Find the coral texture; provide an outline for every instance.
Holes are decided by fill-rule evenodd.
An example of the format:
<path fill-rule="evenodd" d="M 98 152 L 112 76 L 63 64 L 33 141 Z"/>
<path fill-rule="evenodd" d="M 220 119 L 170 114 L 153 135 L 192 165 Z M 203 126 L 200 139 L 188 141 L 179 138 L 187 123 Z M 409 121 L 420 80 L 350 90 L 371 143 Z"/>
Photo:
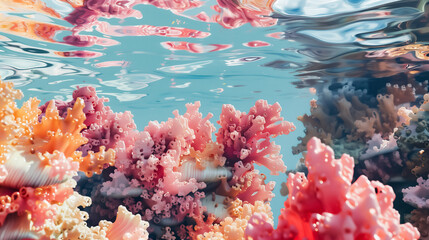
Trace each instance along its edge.
<path fill-rule="evenodd" d="M 247 202 L 247 208 L 258 202 L 268 202 L 273 196 L 274 182 L 265 183 L 265 177 L 254 168 L 254 163 L 266 166 L 275 174 L 287 171 L 280 154 L 280 147 L 271 142 L 271 138 L 294 131 L 295 127 L 280 116 L 281 109 L 278 103 L 271 105 L 261 99 L 246 113 L 235 110 L 232 105 L 224 105 L 218 124 L 222 125 L 217 134 L 217 142 L 212 142 L 212 136 L 216 129 L 210 121 L 212 113 L 204 117 L 199 111 L 200 103 L 186 104 L 187 110 L 182 116 L 178 111 L 173 111 L 174 117 L 164 122 L 151 121 L 142 132 L 138 132 L 129 112 L 115 113 L 103 104 L 108 100 L 98 97 L 94 88 L 84 87 L 76 90 L 73 94 L 73 100 L 69 102 L 55 101 L 60 115 L 67 118 L 69 110 L 76 105 L 78 99 L 83 99 L 83 111 L 86 117 L 84 124 L 88 127 L 81 130 L 82 135 L 88 138 L 88 143 L 82 143 L 79 148 L 85 157 L 81 164 L 87 176 L 79 175 L 79 191 L 83 194 L 90 195 L 93 203 L 89 210 L 88 224 L 97 225 L 99 219 L 114 220 L 117 208 L 122 205 L 135 214 L 139 214 L 151 224 L 151 232 L 157 237 L 169 235 L 180 238 L 196 236 L 215 229 L 213 224 L 218 224 L 228 217 L 235 219 L 227 209 L 232 207 L 234 202 Z M 117 153 L 113 168 L 103 169 L 103 165 L 110 164 L 113 160 L 105 155 L 106 149 Z M 48 113 L 48 105 L 44 104 L 41 116 Z M 103 175 L 97 175 L 91 178 L 93 172 Z"/>
<path fill-rule="evenodd" d="M 410 108 L 409 104 L 418 104 L 419 99 L 428 97 L 420 95 L 426 91 L 420 83 L 414 82 L 400 88 L 397 84 L 386 84 L 385 91 L 390 94 L 369 93 L 367 89 L 359 88 L 350 83 L 340 84 L 332 89 L 324 88 L 318 91 L 319 99 L 311 103 L 311 115 L 306 114 L 298 118 L 306 126 L 305 135 L 299 145 L 293 148 L 294 154 L 305 151 L 305 145 L 312 136 L 319 137 L 323 143 L 327 144 L 334 149 L 338 157 L 343 153 L 350 154 L 356 161 L 355 179 L 362 174 L 366 175 L 372 180 L 379 180 L 385 183 L 394 178 L 416 179 L 413 175 L 425 177 L 429 172 L 425 163 L 427 152 L 419 151 L 424 149 L 423 143 L 427 137 L 426 122 L 426 116 L 423 112 L 424 102 L 421 108 L 414 107 Z"/>
<path fill-rule="evenodd" d="M 213 225 L 213 230 L 204 233 L 197 236 L 197 240 L 228 240 L 243 239 L 245 230 L 248 224 L 249 219 L 256 213 L 265 213 L 268 219 L 267 223 L 273 225 L 271 208 L 269 204 L 258 201 L 253 205 L 248 203 L 241 204 L 241 201 L 237 199 L 236 202 L 228 211 L 230 211 L 232 217 L 228 216 L 219 223 Z"/>
<path fill-rule="evenodd" d="M 415 176 L 422 176 L 426 177 L 429 173 L 429 93 L 424 96 L 424 102 L 419 108 L 415 107 L 412 109 L 413 113 L 409 115 L 410 117 L 410 121 L 408 125 L 402 126 L 395 132 L 395 136 L 397 139 L 398 147 L 406 161 L 407 166 Z"/>
<path fill-rule="evenodd" d="M 61 117 L 53 102 L 49 102 L 45 107 L 44 116 L 39 117 L 38 100 L 33 98 L 23 103 L 21 109 L 16 106 L 15 100 L 22 97 L 22 92 L 12 89 L 12 84 L 0 82 L 0 93 L 1 97 L 0 118 L 1 123 L 0 130 L 0 147 L 1 169 L 0 196 L 1 200 L 0 215 L 0 229 L 1 234 L 9 232 L 32 232 L 28 229 L 16 229 L 20 227 L 27 227 L 32 226 L 33 230 L 42 229 L 46 221 L 52 220 L 56 216 L 58 207 L 73 193 L 74 181 L 70 178 L 76 175 L 79 170 L 89 173 L 96 172 L 105 164 L 113 164 L 115 156 L 113 150 L 103 151 L 97 154 L 90 152 L 84 158 L 78 148 L 87 142 L 86 138 L 82 136 L 81 132 L 85 127 L 84 101 L 77 97 L 73 107 L 68 109 L 65 117 Z M 10 221 L 25 221 L 26 217 L 30 220 L 30 224 L 9 224 Z"/>
<path fill-rule="evenodd" d="M 289 192 L 289 196 L 285 203 L 285 208 L 281 212 L 277 229 L 273 229 L 272 225 L 266 223 L 267 216 L 257 213 L 250 219 L 246 232 L 247 238 L 256 239 L 381 239 L 419 239 L 419 232 L 409 223 L 399 224 L 399 213 L 393 209 L 393 201 L 395 197 L 392 188 L 375 181 L 369 181 L 366 176 L 361 176 L 352 184 L 354 162 L 353 158 L 345 154 L 339 159 L 335 159 L 333 150 L 316 138 L 311 138 L 308 143 L 305 161 L 309 172 L 307 178 L 303 173 L 289 174 L 287 185 Z"/>
<path fill-rule="evenodd" d="M 429 180 L 425 180 L 421 177 L 417 179 L 418 186 L 412 187 L 407 188 L 402 190 L 404 194 L 404 201 L 418 208 L 425 208 L 429 209 Z"/>
<path fill-rule="evenodd" d="M 141 132 L 135 134 L 132 141 L 119 139 L 115 148 L 117 155 L 114 171 L 93 196 L 94 204 L 91 215 L 107 218 L 114 216 L 110 213 L 122 204 L 135 214 L 139 213 L 144 220 L 150 221 L 154 233 L 157 237 L 170 235 L 181 238 L 196 236 L 212 230 L 212 224 L 218 224 L 229 216 L 234 219 L 226 209 L 235 201 L 247 202 L 252 205 L 261 202 L 269 201 L 273 196 L 274 182 L 265 183 L 265 177 L 253 168 L 255 163 L 269 167 L 273 173 L 285 172 L 286 168 L 280 154 L 280 147 L 269 141 L 272 137 L 283 134 L 287 134 L 294 129 L 293 124 L 285 121 L 280 116 L 281 107 L 277 104 L 269 105 L 266 101 L 258 100 L 248 113 L 239 112 L 229 105 L 224 106 L 219 122 L 221 126 L 217 134 L 217 142 L 212 141 L 212 134 L 215 130 L 214 125 L 210 123 L 211 113 L 205 117 L 198 111 L 201 103 L 187 104 L 187 110 L 182 116 L 174 110 L 174 117 L 164 122 L 151 121 Z"/>
<path fill-rule="evenodd" d="M 47 222 L 39 233 L 42 237 L 42 239 L 63 239 L 74 240 L 83 239 L 112 240 L 129 240 L 133 239 L 144 240 L 148 240 L 148 234 L 147 229 L 149 225 L 147 222 L 141 220 L 140 215 L 133 215 L 122 206 L 119 207 L 115 223 L 107 221 L 100 221 L 99 226 L 93 227 L 88 227 L 85 221 L 89 218 L 88 213 L 80 210 L 79 207 L 88 207 L 91 203 L 91 198 L 79 195 L 76 191 L 75 193 L 62 204 L 57 210 L 57 214 L 55 218 Z"/>

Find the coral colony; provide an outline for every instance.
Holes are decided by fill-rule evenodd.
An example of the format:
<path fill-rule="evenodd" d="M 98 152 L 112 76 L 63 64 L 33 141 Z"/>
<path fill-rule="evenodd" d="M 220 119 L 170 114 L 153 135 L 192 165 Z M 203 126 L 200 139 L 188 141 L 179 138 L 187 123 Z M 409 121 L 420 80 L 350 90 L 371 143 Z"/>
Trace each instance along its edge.
<path fill-rule="evenodd" d="M 286 135 L 295 130 L 293 123 L 283 120 L 279 103 L 271 104 L 259 99 L 247 113 L 237 110 L 231 105 L 224 105 L 218 121 L 218 131 L 211 121 L 212 114 L 204 116 L 199 112 L 200 102 L 188 104 L 186 113 L 173 112 L 173 117 L 163 122 L 151 121 L 142 131 L 138 130 L 130 112 L 117 113 L 105 105 L 109 99 L 98 97 L 93 87 L 76 88 L 70 102 L 52 100 L 42 105 L 36 98 L 29 99 L 19 108 L 15 102 L 23 97 L 21 91 L 13 89 L 12 83 L 0 82 L 0 239 L 105 239 L 114 240 L 167 239 L 223 239 L 346 240 L 429 239 L 429 105 L 428 82 L 410 78 L 405 86 L 394 82 L 384 84 L 361 81 L 318 86 L 317 92 L 318 100 L 312 100 L 310 113 L 299 117 L 306 129 L 300 143 L 292 149 L 295 154 L 303 154 L 302 160 L 294 172 L 289 172 L 283 193 L 287 196 L 276 227 L 270 205 L 275 183 L 266 181 L 266 177 L 256 169 L 255 164 L 266 168 L 274 175 L 283 174 L 287 171 L 278 146 L 271 139 L 277 136 Z M 272 26 L 278 20 L 270 17 L 273 1 L 238 1 L 216 0 L 211 8 L 215 13 L 211 16 L 197 9 L 205 2 L 189 0 L 143 0 L 129 1 L 107 0 L 61 0 L 70 4 L 74 11 L 64 17 L 74 28 L 40 22 L 16 16 L 0 19 L 5 22 L 0 28 L 9 34 L 53 43 L 57 31 L 72 30 L 61 42 L 77 46 L 110 46 L 118 43 L 111 39 L 79 34 L 92 29 L 109 36 L 158 36 L 188 38 L 206 38 L 211 33 L 177 27 L 140 25 L 136 26 L 112 26 L 98 18 L 140 18 L 142 13 L 132 8 L 139 4 L 147 4 L 181 14 L 190 9 L 196 9 L 192 18 L 219 24 L 226 28 L 236 28 L 249 22 L 253 26 Z M 186 42 L 164 42 L 163 48 L 201 52 L 225 49 L 230 45 L 192 45 Z M 34 0 L 32 5 L 20 0 L 4 1 L 19 8 L 27 8 L 59 19 L 61 15 L 40 1 Z M 102 53 L 84 51 L 54 53 L 66 57 L 95 57 Z M 391 53 L 423 49 L 416 55 L 427 56 L 422 46 L 411 45 L 393 49 Z"/>
<path fill-rule="evenodd" d="M 23 96 L 19 90 L 14 90 L 11 83 L 0 82 L 0 144 L 1 174 L 0 239 L 300 239 L 428 239 L 429 187 L 427 160 L 429 125 L 429 95 L 424 95 L 420 107 L 396 108 L 395 94 L 377 97 L 378 109 L 360 102 L 359 109 L 350 108 L 350 101 L 359 101 L 359 95 L 352 96 L 353 89 L 343 88 L 335 95 L 325 92 L 319 100 L 330 102 L 340 113 L 331 115 L 319 104 L 312 102 L 312 114 L 301 118 L 307 127 L 306 135 L 295 151 L 306 151 L 302 167 L 306 172 L 289 173 L 286 185 L 288 195 L 275 228 L 270 202 L 273 197 L 274 182 L 266 182 L 266 177 L 255 168 L 255 164 L 265 166 L 275 175 L 286 172 L 279 146 L 270 140 L 276 136 L 290 133 L 296 127 L 282 118 L 279 103 L 271 105 L 260 99 L 247 113 L 238 111 L 231 105 L 224 105 L 218 121 L 219 130 L 210 121 L 212 115 L 203 116 L 199 111 L 200 103 L 186 104 L 187 110 L 182 116 L 177 110 L 166 122 L 151 121 L 142 131 L 137 130 L 130 112 L 116 113 L 104 104 L 109 100 L 98 97 L 94 88 L 86 87 L 76 89 L 70 102 L 50 101 L 40 106 L 37 98 L 31 98 L 18 108 L 15 101 Z M 404 189 L 404 201 L 415 207 L 404 225 L 400 223 L 400 215 L 393 205 L 395 194 L 391 187 L 373 179 L 389 182 L 401 171 L 394 170 L 395 164 L 405 166 L 403 177 L 418 176 L 417 185 Z M 332 148 L 316 137 L 337 149 L 349 149 L 352 142 L 366 150 L 344 154 L 337 159 Z M 379 164 L 389 164 L 384 171 Z M 337 127 L 341 123 L 350 127 Z"/>

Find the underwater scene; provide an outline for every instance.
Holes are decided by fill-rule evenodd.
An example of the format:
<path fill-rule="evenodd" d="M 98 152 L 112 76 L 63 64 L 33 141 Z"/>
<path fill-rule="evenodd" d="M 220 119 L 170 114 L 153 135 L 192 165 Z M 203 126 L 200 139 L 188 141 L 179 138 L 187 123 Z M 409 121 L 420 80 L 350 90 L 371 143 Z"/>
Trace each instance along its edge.
<path fill-rule="evenodd" d="M 0 240 L 60 239 L 129 240 L 165 239 L 230 240 L 396 240 L 429 239 L 429 0 L 0 0 Z"/>

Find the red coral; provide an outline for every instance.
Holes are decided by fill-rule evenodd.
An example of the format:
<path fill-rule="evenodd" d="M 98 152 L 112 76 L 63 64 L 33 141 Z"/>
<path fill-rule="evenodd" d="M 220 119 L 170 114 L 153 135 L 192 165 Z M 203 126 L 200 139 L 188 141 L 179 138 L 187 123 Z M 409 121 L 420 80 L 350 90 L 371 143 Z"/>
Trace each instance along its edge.
<path fill-rule="evenodd" d="M 339 159 L 334 159 L 334 151 L 325 145 L 317 138 L 311 138 L 307 146 L 306 164 L 309 170 L 308 179 L 303 173 L 289 174 L 287 185 L 289 192 L 289 196 L 285 203 L 285 209 L 282 210 L 277 229 L 267 228 L 264 217 L 260 215 L 253 216 L 246 230 L 247 238 L 258 239 L 369 239 L 418 239 L 420 236 L 417 230 L 408 223 L 400 225 L 399 220 L 399 213 L 393 209 L 393 201 L 395 197 L 392 188 L 376 181 L 371 182 L 364 176 L 359 177 L 357 181 L 351 184 L 354 164 L 353 158 L 345 154 Z M 261 235 L 259 229 L 267 234 Z"/>

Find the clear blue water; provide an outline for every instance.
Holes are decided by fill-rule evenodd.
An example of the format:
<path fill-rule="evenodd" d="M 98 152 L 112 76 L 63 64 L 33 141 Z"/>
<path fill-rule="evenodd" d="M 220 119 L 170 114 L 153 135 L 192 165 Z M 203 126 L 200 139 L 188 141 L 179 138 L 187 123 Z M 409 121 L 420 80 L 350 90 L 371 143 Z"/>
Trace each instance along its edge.
<path fill-rule="evenodd" d="M 310 111 L 310 100 L 318 97 L 310 91 L 310 87 L 322 88 L 334 83 L 361 81 L 385 82 L 391 79 L 407 78 L 411 75 L 423 79 L 427 68 L 427 59 L 416 59 L 388 57 L 370 57 L 369 52 L 416 43 L 425 44 L 427 40 L 426 12 L 422 11 L 425 1 L 390 1 L 386 0 L 336 1 L 279 1 L 273 6 L 278 23 L 270 27 L 254 27 L 249 24 L 233 29 L 228 29 L 216 23 L 208 23 L 189 18 L 192 12 L 186 12 L 181 15 L 149 5 L 138 5 L 133 8 L 142 13 L 143 18 L 108 19 L 103 17 L 98 20 L 118 26 L 147 25 L 187 28 L 211 34 L 204 38 L 186 38 L 155 36 L 115 36 L 101 33 L 95 29 L 80 34 L 102 37 L 116 41 L 114 45 L 81 47 L 29 38 L 0 28 L 0 75 L 4 80 L 14 82 L 16 87 L 24 91 L 25 97 L 38 97 L 43 102 L 51 99 L 68 100 L 76 86 L 95 86 L 99 95 L 110 98 L 110 106 L 115 112 L 131 111 L 140 130 L 151 120 L 166 120 L 174 109 L 185 112 L 185 103 L 201 100 L 203 114 L 213 112 L 215 119 L 219 116 L 222 104 L 233 104 L 238 110 L 247 111 L 259 99 L 266 99 L 269 103 L 280 102 L 285 119 L 294 122 L 297 128 L 291 135 L 276 137 L 275 142 L 282 146 L 283 157 L 289 170 L 294 169 L 300 155 L 292 155 L 291 147 L 298 144 L 297 137 L 304 135 L 304 127 L 296 118 Z M 67 21 L 29 10 L 16 8 L 2 11 L 4 24 L 12 24 L 4 20 L 14 16 L 46 23 L 54 23 L 67 27 L 73 27 Z M 202 54 L 181 50 L 174 51 L 164 48 L 166 42 L 184 41 L 204 45 Z M 267 178 L 277 182 L 272 207 L 276 219 L 285 199 L 279 194 L 281 182 L 286 182 L 286 174 Z M 56 9 L 63 18 L 73 10 L 67 4 L 56 0 L 45 0 L 46 5 Z M 54 52 L 70 52 L 75 51 L 92 51 L 101 55 L 93 58 L 59 56 Z M 267 42 L 269 46 L 249 47 L 244 44 L 257 40 Z M 219 51 L 210 52 L 213 44 L 230 44 L 229 48 Z M 69 35 L 70 31 L 58 31 L 53 39 L 61 42 L 63 37 Z M 278 33 L 279 38 L 269 37 L 273 33 Z M 265 168 L 260 170 L 269 175 Z"/>

